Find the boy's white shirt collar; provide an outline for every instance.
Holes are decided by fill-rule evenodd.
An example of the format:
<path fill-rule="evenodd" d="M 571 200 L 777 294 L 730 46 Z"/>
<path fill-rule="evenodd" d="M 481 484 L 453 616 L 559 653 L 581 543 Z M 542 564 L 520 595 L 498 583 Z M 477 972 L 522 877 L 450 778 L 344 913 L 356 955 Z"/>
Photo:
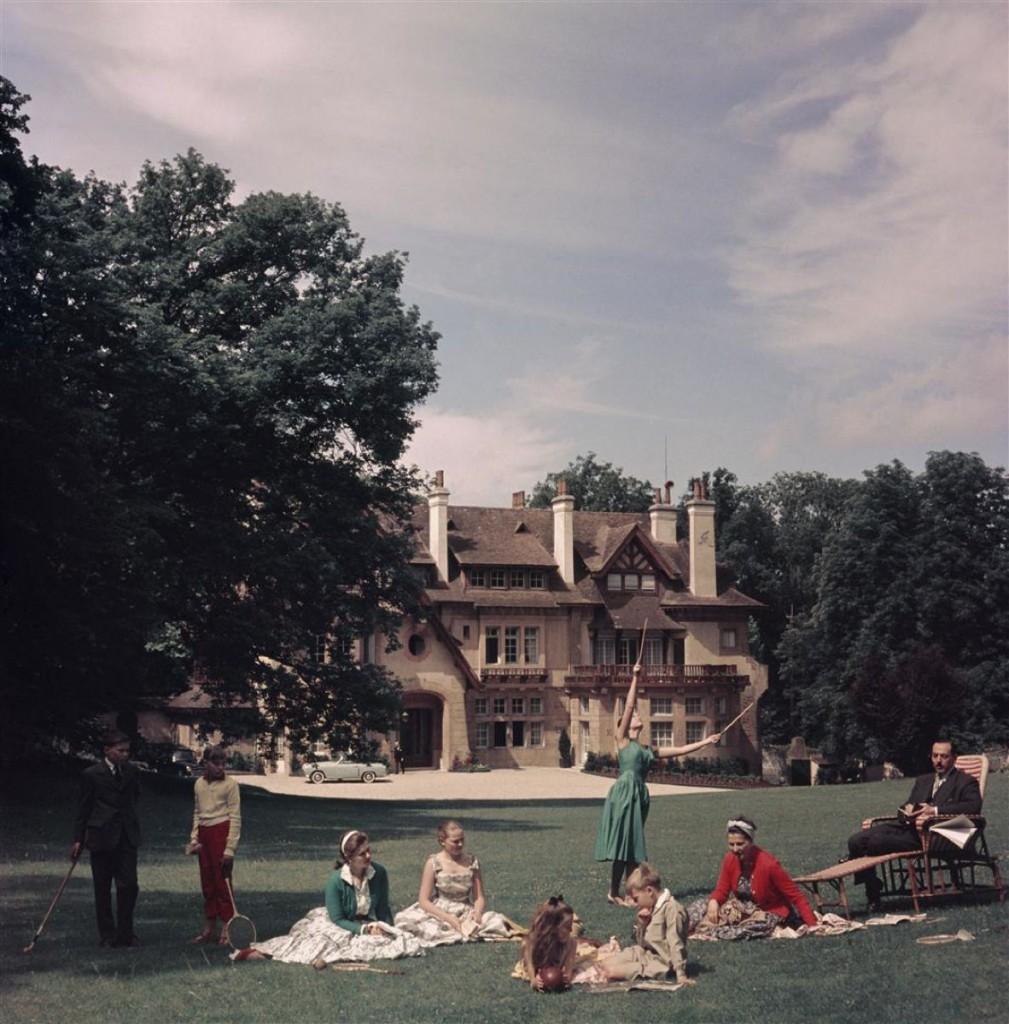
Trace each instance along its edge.
<path fill-rule="evenodd" d="M 670 890 L 667 888 L 662 890 L 656 901 L 653 911 L 657 911 L 667 902 L 672 898 Z"/>
<path fill-rule="evenodd" d="M 375 870 L 373 865 L 369 864 L 364 876 L 363 882 L 357 880 L 350 870 L 349 863 L 345 863 L 340 870 L 340 878 L 348 884 L 359 888 L 365 882 L 369 882 L 375 876 Z"/>

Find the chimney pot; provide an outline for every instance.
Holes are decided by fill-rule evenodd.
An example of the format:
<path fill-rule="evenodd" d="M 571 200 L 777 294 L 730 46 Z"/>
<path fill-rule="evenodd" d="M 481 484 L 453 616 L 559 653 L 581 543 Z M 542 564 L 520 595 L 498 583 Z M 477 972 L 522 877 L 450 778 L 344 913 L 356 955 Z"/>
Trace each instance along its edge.
<path fill-rule="evenodd" d="M 692 482 L 693 499 L 687 503 L 689 534 L 688 540 L 689 554 L 689 588 L 695 597 L 717 597 L 717 581 L 715 535 L 715 504 L 705 497 L 705 488 L 701 479 L 695 478 Z"/>
<path fill-rule="evenodd" d="M 559 480 L 557 486 L 557 493 L 551 503 L 553 512 L 554 556 L 562 580 L 569 585 L 574 584 L 574 537 L 573 520 L 574 498 L 567 494 L 566 480 Z"/>
<path fill-rule="evenodd" d="M 672 504 L 672 493 L 674 486 L 674 481 L 668 479 L 665 483 L 665 504 Z"/>
<path fill-rule="evenodd" d="M 448 509 L 449 493 L 444 487 L 444 472 L 440 470 L 435 473 L 434 486 L 428 494 L 429 516 L 429 548 L 441 579 L 447 582 L 449 574 L 448 523 Z"/>
<path fill-rule="evenodd" d="M 525 506 L 525 490 L 521 490 L 512 493 L 512 509 L 523 509 Z"/>

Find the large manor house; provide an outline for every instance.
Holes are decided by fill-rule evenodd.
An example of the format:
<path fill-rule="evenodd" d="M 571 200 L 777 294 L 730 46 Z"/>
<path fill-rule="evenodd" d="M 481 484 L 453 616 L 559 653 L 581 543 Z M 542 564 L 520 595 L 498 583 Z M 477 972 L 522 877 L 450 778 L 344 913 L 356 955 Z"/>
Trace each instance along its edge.
<path fill-rule="evenodd" d="M 514 494 L 511 508 L 454 506 L 440 474 L 414 517 L 420 543 L 414 561 L 426 574 L 427 618 L 404 623 L 399 650 L 385 654 L 383 642 L 372 645 L 374 656 L 401 680 L 404 690 L 404 712 L 400 740 L 409 767 L 447 768 L 471 755 L 491 767 L 557 766 L 565 733 L 577 765 L 591 751 L 611 753 L 632 667 L 643 641 L 640 711 L 650 745 L 686 744 L 720 729 L 767 689 L 767 670 L 748 654 L 748 619 L 762 605 L 718 580 L 713 505 L 699 484 L 687 504 L 688 536 L 680 538 L 669 485 L 645 514 L 579 511 L 562 483 L 550 509 L 527 509 L 523 492 Z M 756 708 L 706 756 L 746 758 L 752 770 L 761 770 Z"/>
<path fill-rule="evenodd" d="M 589 752 L 612 753 L 633 664 L 641 651 L 640 713 L 645 723 L 644 740 L 653 746 L 682 745 L 720 730 L 767 689 L 767 669 L 748 652 L 748 620 L 762 605 L 721 580 L 716 558 L 715 507 L 699 483 L 686 503 L 687 537 L 678 537 L 678 513 L 668 484 L 645 514 L 580 511 L 562 483 L 550 509 L 526 508 L 524 492 L 514 493 L 511 508 L 454 506 L 440 471 L 426 499 L 413 514 L 418 543 L 413 562 L 426 577 L 424 617 L 404 621 L 397 650 L 388 653 L 384 636 L 358 641 L 356 654 L 386 666 L 403 684 L 403 711 L 398 735 L 378 737 L 387 755 L 398 738 L 408 768 L 449 769 L 472 758 L 491 767 L 558 766 L 566 749 L 574 764 L 581 764 Z M 208 700 L 198 686 L 170 702 L 162 712 L 145 714 L 144 733 L 198 747 L 199 720 Z M 696 756 L 744 759 L 752 772 L 762 770 L 756 707 L 719 742 Z M 283 746 L 272 770 L 290 771 L 290 753 Z"/>

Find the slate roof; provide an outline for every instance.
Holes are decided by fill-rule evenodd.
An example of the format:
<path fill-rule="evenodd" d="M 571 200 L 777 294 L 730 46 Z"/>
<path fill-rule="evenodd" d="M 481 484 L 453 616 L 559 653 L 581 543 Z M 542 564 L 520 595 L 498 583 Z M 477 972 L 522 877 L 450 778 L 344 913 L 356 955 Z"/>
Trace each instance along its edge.
<path fill-rule="evenodd" d="M 607 594 L 605 598 L 605 606 L 596 612 L 596 625 L 624 630 L 641 630 L 646 622 L 650 630 L 662 631 L 675 630 L 685 630 L 685 626 L 668 615 L 657 594 Z"/>
<path fill-rule="evenodd" d="M 657 568 L 677 584 L 689 580 L 689 545 L 685 538 L 674 544 L 659 544 L 651 538 L 649 513 L 595 512 L 573 511 L 573 542 L 576 558 L 576 582 L 570 587 L 560 582 L 553 553 L 554 512 L 550 509 L 448 506 L 448 543 L 451 555 L 460 566 L 507 566 L 545 569 L 549 590 L 466 588 L 460 575 L 426 590 L 434 603 L 458 602 L 481 607 L 552 607 L 574 604 L 603 604 L 612 609 L 616 596 L 601 590 L 592 574 L 600 573 L 623 545 L 637 532 L 643 547 L 656 556 Z M 714 598 L 695 598 L 688 590 L 664 590 L 661 606 L 723 606 L 757 608 L 764 606 L 730 586 Z M 418 544 L 413 563 L 429 565 L 434 562 L 429 549 L 429 510 L 426 502 L 415 506 L 412 521 Z M 668 626 L 661 624 L 658 598 L 651 595 L 635 595 L 644 599 L 631 607 L 621 606 L 620 614 L 629 621 L 646 617 L 641 610 L 649 600 L 655 603 L 655 628 L 680 628 L 672 611 Z"/>

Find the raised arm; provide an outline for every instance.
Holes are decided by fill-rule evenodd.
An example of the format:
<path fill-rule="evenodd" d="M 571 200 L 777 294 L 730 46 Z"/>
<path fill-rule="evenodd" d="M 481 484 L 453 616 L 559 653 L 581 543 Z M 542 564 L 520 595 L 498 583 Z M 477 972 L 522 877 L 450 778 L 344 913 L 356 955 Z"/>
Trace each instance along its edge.
<path fill-rule="evenodd" d="M 624 746 L 627 742 L 630 723 L 634 712 L 637 698 L 637 688 L 641 665 L 636 663 L 632 669 L 632 680 L 627 695 L 625 708 L 617 728 L 616 737 L 618 746 Z"/>
<path fill-rule="evenodd" d="M 710 736 L 696 742 L 679 747 L 663 747 L 657 748 L 657 755 L 664 758 L 684 756 L 710 745 L 717 744 L 721 737 L 721 733 L 715 733 Z"/>

